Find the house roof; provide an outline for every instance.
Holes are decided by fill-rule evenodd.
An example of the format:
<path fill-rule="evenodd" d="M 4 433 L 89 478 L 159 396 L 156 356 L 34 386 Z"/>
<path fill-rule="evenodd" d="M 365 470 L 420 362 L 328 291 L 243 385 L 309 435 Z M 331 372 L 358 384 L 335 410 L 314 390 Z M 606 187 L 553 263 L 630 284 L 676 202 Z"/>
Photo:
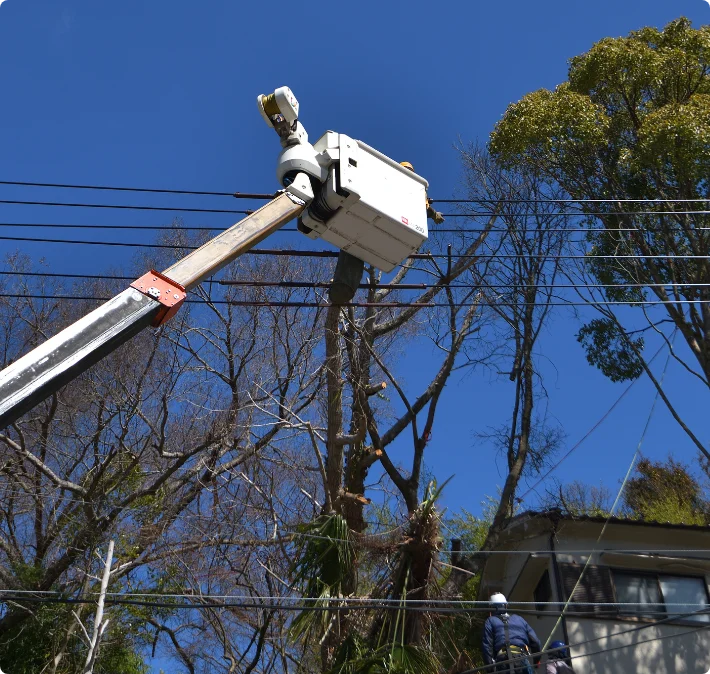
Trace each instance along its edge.
<path fill-rule="evenodd" d="M 496 547 L 501 550 L 512 544 L 511 552 L 524 551 L 519 549 L 519 545 L 526 539 L 555 532 L 560 530 L 559 524 L 573 525 L 587 523 L 603 526 L 607 523 L 618 526 L 646 527 L 647 536 L 657 539 L 659 535 L 650 533 L 659 529 L 665 529 L 667 533 L 661 536 L 670 538 L 673 532 L 680 534 L 685 532 L 699 534 L 710 534 L 710 526 L 691 524 L 674 524 L 666 522 L 635 520 L 625 518 L 587 515 L 573 516 L 556 508 L 542 511 L 531 510 L 523 512 L 512 518 L 501 534 Z M 504 583 L 510 559 L 506 559 L 507 555 L 486 559 L 480 586 L 480 593 L 500 590 Z M 539 569 L 530 567 L 530 563 L 535 563 L 537 554 L 529 550 L 528 556 L 515 574 L 518 579 L 527 571 L 533 574 Z M 617 531 L 617 538 L 626 539 L 630 531 Z M 561 527 L 574 537 L 576 533 L 572 527 Z M 612 554 L 614 550 L 598 549 L 599 554 Z M 515 592 L 516 582 L 512 588 L 506 588 L 509 595 Z M 705 539 L 693 547 L 705 548 Z M 675 562 L 678 560 L 669 558 L 667 562 Z"/>
<path fill-rule="evenodd" d="M 710 532 L 710 526 L 706 525 L 664 522 L 645 520 L 638 520 L 612 516 L 572 515 L 557 509 L 541 511 L 528 510 L 513 518 L 507 528 L 513 527 L 517 524 L 525 521 L 534 520 L 566 521 L 571 522 L 586 522 L 603 524 L 605 523 L 634 526 L 664 528 L 679 530 L 698 531 Z"/>

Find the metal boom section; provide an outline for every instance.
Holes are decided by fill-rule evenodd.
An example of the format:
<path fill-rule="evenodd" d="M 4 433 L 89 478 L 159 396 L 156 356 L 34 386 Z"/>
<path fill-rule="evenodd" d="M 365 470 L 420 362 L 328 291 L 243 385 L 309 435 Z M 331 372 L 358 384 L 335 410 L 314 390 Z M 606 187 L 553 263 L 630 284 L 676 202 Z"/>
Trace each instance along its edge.
<path fill-rule="evenodd" d="M 161 294 L 156 288 L 140 290 L 136 283 L 60 332 L 0 372 L 0 429 L 6 427 L 32 408 L 148 326 L 159 324 L 173 313 L 166 310 L 166 303 L 154 297 Z M 158 276 L 172 282 L 176 291 L 173 297 L 184 296 L 183 290 L 190 290 L 271 234 L 287 222 L 300 215 L 306 203 L 289 193 L 282 193 L 270 202 L 171 266 Z"/>

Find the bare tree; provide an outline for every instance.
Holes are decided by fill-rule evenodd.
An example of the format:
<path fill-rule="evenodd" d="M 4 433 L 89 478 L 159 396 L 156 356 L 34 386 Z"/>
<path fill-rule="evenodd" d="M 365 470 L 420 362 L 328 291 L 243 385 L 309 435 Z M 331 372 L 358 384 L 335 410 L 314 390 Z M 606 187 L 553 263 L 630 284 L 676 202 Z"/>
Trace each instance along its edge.
<path fill-rule="evenodd" d="M 511 417 L 505 425 L 479 433 L 479 437 L 490 441 L 501 450 L 506 463 L 507 473 L 482 551 L 490 549 L 514 513 L 516 492 L 524 474 L 537 472 L 563 439 L 562 430 L 548 421 L 545 409 L 545 392 L 538 365 L 538 342 L 542 331 L 552 318 L 552 304 L 556 298 L 555 285 L 561 270 L 561 257 L 566 245 L 567 219 L 554 204 L 545 202 L 557 197 L 556 188 L 532 172 L 504 170 L 491 159 L 483 148 L 474 144 L 462 150 L 468 197 L 481 202 L 497 204 L 498 230 L 486 240 L 487 251 L 496 258 L 486 269 L 486 275 L 475 278 L 498 320 L 491 324 L 491 363 L 495 364 L 498 375 L 513 384 Z M 486 557 L 482 555 L 464 560 L 455 555 L 455 564 L 465 570 L 454 569 L 447 581 L 447 591 L 455 592 L 469 579 L 470 573 L 479 571 Z"/>
<path fill-rule="evenodd" d="M 321 380 L 312 345 L 318 325 L 318 310 L 219 304 L 232 301 L 236 288 L 214 301 L 207 288 L 203 304 L 191 305 L 175 323 L 157 333 L 141 335 L 0 434 L 1 477 L 0 572 L 5 589 L 60 593 L 62 597 L 76 598 L 87 592 L 86 578 L 94 550 L 113 536 L 120 562 L 113 577 L 117 590 L 154 592 L 167 583 L 180 584 L 181 589 L 216 586 L 216 580 L 241 567 L 243 574 L 225 585 L 227 594 L 238 591 L 261 595 L 269 592 L 256 550 L 284 544 L 284 528 L 300 518 L 306 499 L 299 489 L 317 491 L 302 474 L 313 475 L 302 463 L 299 436 L 309 437 L 289 423 L 285 410 L 301 411 L 311 404 Z M 7 331 L 5 364 L 73 319 L 85 306 L 34 299 L 29 287 L 0 306 Z M 180 616 L 175 612 L 154 621 L 157 636 L 167 636 L 186 668 L 197 667 L 218 648 L 248 643 L 254 630 L 266 631 L 264 620 L 246 621 L 241 633 L 205 638 L 207 611 L 201 606 Z M 14 598 L 0 617 L 0 649 L 11 649 L 16 634 L 37 623 L 37 603 Z M 62 672 L 69 661 L 58 657 L 68 634 L 74 640 L 76 631 L 65 618 L 46 627 L 53 644 L 47 658 L 54 661 L 53 671 Z M 261 273 L 273 278 L 293 270 L 245 263 L 230 272 L 256 278 Z M 277 577 L 287 567 L 288 551 L 282 549 Z M 112 292 L 109 283 L 93 288 L 92 296 Z M 230 671 L 243 671 L 247 664 L 236 664 Z M 24 279 L 18 275 L 14 288 L 23 287 Z M 286 301 L 294 291 L 286 291 L 279 298 Z M 151 637 L 141 628 L 139 640 Z M 106 644 L 113 639 L 109 627 Z"/>

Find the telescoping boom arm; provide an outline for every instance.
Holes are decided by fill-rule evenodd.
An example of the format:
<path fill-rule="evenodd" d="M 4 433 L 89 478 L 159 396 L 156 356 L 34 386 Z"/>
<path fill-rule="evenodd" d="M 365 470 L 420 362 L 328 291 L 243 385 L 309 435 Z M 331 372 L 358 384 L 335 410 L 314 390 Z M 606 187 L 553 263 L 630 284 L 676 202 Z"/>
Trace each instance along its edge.
<path fill-rule="evenodd" d="M 390 271 L 426 240 L 426 181 L 363 143 L 329 131 L 313 146 L 298 118 L 298 103 L 288 87 L 282 87 L 270 95 L 258 97 L 259 109 L 267 123 L 278 132 L 283 149 L 278 160 L 277 177 L 285 189 L 264 206 L 160 273 L 152 270 L 134 282 L 125 290 L 16 361 L 0 373 L 0 430 L 8 425 L 148 326 L 158 327 L 173 316 L 185 299 L 187 292 L 293 219 L 298 218 L 299 229 L 312 238 L 323 238 L 343 250 L 385 271 Z"/>
<path fill-rule="evenodd" d="M 231 261 L 303 211 L 305 203 L 288 193 L 283 193 L 260 209 L 176 263 L 161 274 L 152 271 L 137 280 L 128 288 L 18 360 L 0 373 L 0 429 L 5 427 L 146 327 L 161 325 L 175 313 L 186 297 L 186 293 Z"/>

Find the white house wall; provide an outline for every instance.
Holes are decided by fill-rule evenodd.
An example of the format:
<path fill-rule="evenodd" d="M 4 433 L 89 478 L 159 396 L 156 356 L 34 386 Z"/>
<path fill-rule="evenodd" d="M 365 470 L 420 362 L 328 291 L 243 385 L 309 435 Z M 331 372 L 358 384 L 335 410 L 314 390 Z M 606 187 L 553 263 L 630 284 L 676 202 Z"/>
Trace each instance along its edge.
<path fill-rule="evenodd" d="M 667 624 L 645 627 L 648 623 L 626 620 L 577 619 L 569 617 L 567 623 L 570 645 L 601 637 L 599 641 L 572 650 L 575 656 L 624 646 L 616 650 L 575 659 L 574 666 L 576 674 L 610 674 L 616 672 L 627 674 L 706 674 L 710 668 L 710 629 L 702 629 L 690 634 L 686 633 L 696 628 L 691 624 L 677 625 Z M 654 568 L 659 572 L 701 575 L 704 563 L 710 556 L 707 533 L 682 529 L 613 524 L 608 527 L 601 542 L 597 545 L 601 524 L 583 523 L 568 523 L 560 529 L 558 546 L 558 562 L 586 562 L 587 555 L 567 551 L 596 549 L 601 550 L 627 550 L 631 549 L 668 550 L 667 557 L 683 557 L 688 561 L 679 563 L 677 567 Z M 622 565 L 618 562 L 610 566 L 632 570 L 652 568 L 653 561 L 628 555 Z M 603 552 L 592 557 L 592 563 L 606 565 Z M 612 635 L 642 626 L 642 630 L 618 636 Z M 659 637 L 665 638 L 649 643 L 639 643 Z M 694 568 L 693 558 L 698 559 L 698 566 Z M 703 573 L 707 587 L 708 576 Z"/>
<path fill-rule="evenodd" d="M 567 617 L 566 623 L 573 656 L 588 655 L 573 660 L 575 674 L 706 674 L 710 669 L 710 624 L 667 624 L 652 626 L 644 621 Z M 710 577 L 709 533 L 681 528 L 610 524 L 600 544 L 596 543 L 602 526 L 598 523 L 565 521 L 561 524 L 555 544 L 558 562 L 584 564 L 589 555 L 578 551 L 596 549 L 601 552 L 592 556 L 591 563 L 633 570 L 653 570 L 663 573 L 685 575 L 704 575 L 706 586 Z M 484 578 L 486 587 L 500 589 L 514 602 L 534 602 L 533 594 L 539 575 L 528 583 L 519 582 L 520 574 L 528 558 L 527 554 L 513 553 L 509 555 L 494 555 L 487 564 Z M 549 531 L 541 531 L 539 519 L 536 524 L 511 530 L 500 548 L 545 551 L 550 549 Z M 527 613 L 526 618 L 543 643 L 547 640 L 557 617 Z M 647 555 L 640 557 L 616 553 L 611 564 L 605 561 L 602 551 L 629 550 L 663 550 L 658 559 Z M 550 573 L 553 597 L 558 598 L 551 554 L 547 566 Z M 564 639 L 559 628 L 551 640 Z M 599 639 L 587 645 L 574 646 L 592 639 Z M 620 634 L 636 627 L 644 628 L 635 632 Z M 669 562 L 670 557 L 681 557 L 685 559 Z M 661 637 L 658 641 L 640 643 Z M 612 648 L 616 650 L 597 653 Z"/>
<path fill-rule="evenodd" d="M 573 663 L 575 674 L 706 674 L 710 668 L 710 655 L 707 628 L 687 635 L 688 630 L 696 629 L 691 626 L 679 625 L 665 625 L 650 627 L 634 633 L 612 636 L 636 626 L 631 622 L 606 620 L 567 619 L 570 643 L 574 644 L 601 637 L 598 641 L 573 649 L 574 656 L 590 655 L 586 657 L 575 657 Z M 641 643 L 659 637 L 669 637 L 650 643 Z M 597 653 L 613 647 L 617 650 Z"/>

